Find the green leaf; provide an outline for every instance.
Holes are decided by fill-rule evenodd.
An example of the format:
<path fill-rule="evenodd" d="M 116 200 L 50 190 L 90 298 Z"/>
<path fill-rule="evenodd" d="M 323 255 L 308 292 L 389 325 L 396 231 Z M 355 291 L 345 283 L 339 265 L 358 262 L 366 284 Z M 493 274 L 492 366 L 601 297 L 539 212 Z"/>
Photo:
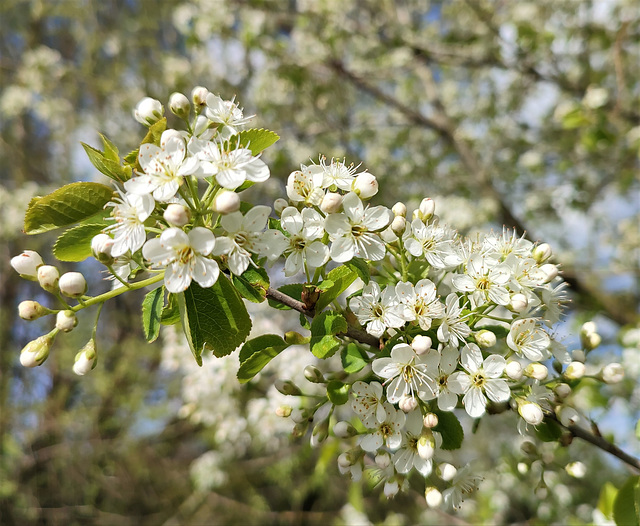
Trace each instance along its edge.
<path fill-rule="evenodd" d="M 214 355 L 219 357 L 227 355 L 234 351 L 240 344 L 244 342 L 251 329 L 251 320 L 240 296 L 228 279 L 221 274 L 216 283 L 211 288 L 202 288 L 195 282 L 183 293 L 178 295 L 180 312 L 184 331 L 189 345 L 197 363 L 202 366 L 202 360 L 201 356 L 204 351 L 213 351 Z"/>
<path fill-rule="evenodd" d="M 150 143 L 159 146 L 162 133 L 166 130 L 167 126 L 167 120 L 165 116 L 162 119 L 150 126 L 147 133 L 141 143 L 141 144 L 145 144 Z"/>
<path fill-rule="evenodd" d="M 147 293 L 142 303 L 142 314 L 144 335 L 148 342 L 153 342 L 158 338 L 160 330 L 161 319 L 164 303 L 164 287 L 162 286 Z"/>
<path fill-rule="evenodd" d="M 365 284 L 368 284 L 370 280 L 370 275 L 369 266 L 364 259 L 360 258 L 353 258 L 353 259 L 343 264 L 358 275 L 356 276 L 360 277 Z"/>
<path fill-rule="evenodd" d="M 365 353 L 354 343 L 350 343 L 341 351 L 341 358 L 344 371 L 349 374 L 356 373 L 363 369 L 368 363 Z"/>
<path fill-rule="evenodd" d="M 304 288 L 304 284 L 299 284 L 290 284 L 279 287 L 277 290 L 285 294 L 298 301 L 302 301 L 302 293 Z M 270 298 L 268 300 L 270 306 L 277 309 L 282 310 L 291 310 L 291 307 Z"/>
<path fill-rule="evenodd" d="M 330 401 L 335 405 L 344 405 L 348 400 L 348 394 L 350 387 L 350 385 L 336 380 L 332 380 L 327 385 L 327 395 Z"/>
<path fill-rule="evenodd" d="M 58 238 L 53 247 L 53 253 L 56 258 L 61 261 L 72 262 L 79 262 L 84 260 L 92 255 L 91 244 L 93 237 L 100 233 L 105 228 L 106 224 L 82 224 L 66 231 Z"/>
<path fill-rule="evenodd" d="M 453 450 L 458 449 L 461 447 L 464 437 L 464 431 L 457 417 L 452 412 L 440 411 L 432 411 L 438 416 L 438 425 L 433 428 L 433 431 L 439 432 L 442 437 L 442 444 L 441 448 L 444 450 Z"/>
<path fill-rule="evenodd" d="M 600 494 L 597 507 L 607 519 L 613 519 L 613 511 L 615 499 L 619 490 L 610 482 L 606 482 L 602 488 Z"/>
<path fill-rule="evenodd" d="M 321 313 L 314 317 L 311 326 L 311 336 L 310 345 L 312 353 L 317 357 L 322 359 L 330 357 L 337 351 L 341 344 L 340 340 L 334 335 L 347 331 L 348 326 L 346 321 L 343 316 L 333 311 L 327 311 Z"/>
<path fill-rule="evenodd" d="M 240 358 L 241 364 L 237 374 L 238 380 L 242 383 L 246 383 L 262 370 L 269 362 L 289 346 L 282 338 L 276 335 L 263 335 L 246 342 L 243 346 L 240 352 Z"/>
<path fill-rule="evenodd" d="M 258 154 L 279 140 L 279 135 L 269 130 L 263 129 L 248 129 L 240 132 L 229 139 L 229 148 L 235 148 L 240 143 L 242 147 L 249 148 L 254 156 Z"/>
<path fill-rule="evenodd" d="M 119 159 L 115 160 L 111 159 L 112 151 L 108 155 L 84 143 L 81 143 L 90 161 L 97 170 L 108 177 L 118 182 L 123 182 L 127 180 L 131 177 L 131 170 L 121 166 Z"/>
<path fill-rule="evenodd" d="M 120 162 L 119 153 L 118 149 L 113 142 L 111 142 L 104 134 L 99 134 L 104 146 L 104 157 L 119 164 Z"/>
<path fill-rule="evenodd" d="M 256 268 L 251 266 L 240 276 L 233 276 L 233 283 L 238 291 L 243 297 L 252 302 L 257 303 L 263 302 L 266 297 L 267 290 L 270 284 L 268 275 L 265 269 L 260 267 Z"/>
<path fill-rule="evenodd" d="M 330 304 L 351 285 L 357 277 L 357 274 L 346 266 L 342 265 L 334 269 L 328 273 L 326 279 L 334 283 L 333 285 L 321 293 L 319 298 L 315 306 L 317 312 L 321 311 Z"/>
<path fill-rule="evenodd" d="M 79 182 L 66 185 L 48 195 L 31 199 L 25 215 L 24 230 L 27 234 L 38 234 L 76 223 L 99 212 L 113 197 L 113 190 L 102 184 L 90 182 Z"/>
<path fill-rule="evenodd" d="M 613 517 L 617 526 L 637 526 L 640 522 L 640 476 L 630 476 L 617 493 L 613 507 Z"/>
<path fill-rule="evenodd" d="M 562 435 L 562 428 L 555 420 L 546 419 L 541 423 L 535 426 L 535 431 L 537 436 L 541 441 L 548 442 L 552 442 L 556 441 L 560 439 Z"/>
<path fill-rule="evenodd" d="M 167 301 L 162 310 L 160 322 L 164 325 L 173 325 L 181 321 L 180 314 L 178 298 L 178 294 L 169 293 Z"/>
<path fill-rule="evenodd" d="M 636 424 L 635 430 L 635 434 L 637 439 L 640 440 L 640 418 Z"/>

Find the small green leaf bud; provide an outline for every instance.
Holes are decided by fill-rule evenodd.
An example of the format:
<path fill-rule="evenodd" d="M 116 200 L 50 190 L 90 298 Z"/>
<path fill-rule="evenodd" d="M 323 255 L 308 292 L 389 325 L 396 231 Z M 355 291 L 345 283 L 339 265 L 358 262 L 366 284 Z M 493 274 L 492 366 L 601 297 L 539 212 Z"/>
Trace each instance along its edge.
<path fill-rule="evenodd" d="M 311 337 L 306 337 L 295 331 L 289 331 L 285 333 L 284 338 L 285 342 L 290 345 L 303 345 L 309 343 Z"/>
<path fill-rule="evenodd" d="M 56 328 L 61 331 L 65 332 L 69 332 L 77 325 L 78 321 L 76 316 L 74 312 L 70 310 L 66 310 L 58 312 L 56 319 Z"/>
<path fill-rule="evenodd" d="M 348 438 L 356 435 L 357 431 L 349 422 L 345 421 L 339 421 L 334 425 L 333 430 L 334 435 L 339 438 Z"/>
<path fill-rule="evenodd" d="M 189 114 L 190 110 L 190 103 L 187 97 L 183 93 L 175 92 L 170 95 L 169 102 L 169 107 L 172 112 L 177 116 L 181 118 L 187 118 Z"/>
<path fill-rule="evenodd" d="M 19 255 L 12 258 L 10 264 L 23 278 L 34 280 L 37 278 L 37 271 L 40 266 L 43 265 L 43 261 L 40 255 L 36 251 L 25 250 Z"/>
<path fill-rule="evenodd" d="M 552 253 L 550 245 L 546 243 L 542 243 L 534 248 L 532 252 L 532 256 L 535 261 L 539 264 L 541 264 L 548 260 L 551 257 Z"/>
<path fill-rule="evenodd" d="M 401 216 L 406 218 L 407 209 L 405 204 L 401 202 L 397 202 L 392 208 L 392 211 L 395 216 Z"/>
<path fill-rule="evenodd" d="M 18 307 L 19 316 L 23 319 L 30 321 L 37 319 L 41 317 L 52 313 L 53 311 L 43 306 L 36 301 L 31 300 L 27 300 L 20 303 Z"/>
<path fill-rule="evenodd" d="M 41 265 L 37 271 L 37 275 L 40 286 L 46 291 L 54 294 L 58 292 L 58 284 L 60 275 L 58 270 L 55 266 L 47 265 Z"/>
<path fill-rule="evenodd" d="M 367 172 L 362 172 L 353 180 L 352 189 L 361 199 L 368 199 L 374 196 L 378 191 L 378 183 L 375 176 Z"/>
<path fill-rule="evenodd" d="M 104 233 L 102 233 L 93 237 L 91 244 L 91 249 L 94 257 L 100 262 L 106 265 L 110 265 L 113 264 L 114 259 L 111 254 L 114 241 L 110 236 Z"/>
<path fill-rule="evenodd" d="M 337 193 L 331 192 L 327 192 L 323 198 L 319 208 L 325 213 L 328 214 L 340 212 L 339 211 L 342 205 L 343 200 L 343 196 Z"/>
<path fill-rule="evenodd" d="M 190 210 L 182 204 L 176 203 L 170 203 L 165 210 L 163 214 L 163 218 L 171 225 L 177 227 L 182 227 L 188 224 L 190 220 L 191 216 Z"/>
<path fill-rule="evenodd" d="M 29 368 L 41 365 L 46 360 L 49 355 L 50 349 L 57 333 L 57 329 L 55 329 L 46 335 L 41 336 L 27 344 L 22 350 L 20 356 L 20 361 L 23 366 Z"/>
<path fill-rule="evenodd" d="M 315 383 L 327 383 L 323 375 L 319 369 L 313 365 L 307 365 L 304 370 L 304 374 L 306 379 L 310 382 Z"/>
<path fill-rule="evenodd" d="M 425 493 L 425 499 L 428 507 L 433 508 L 438 508 L 442 504 L 443 500 L 442 493 L 436 488 L 432 486 L 426 488 Z"/>
<path fill-rule="evenodd" d="M 214 200 L 213 205 L 213 209 L 217 212 L 221 214 L 229 214 L 238 211 L 240 208 L 241 201 L 239 196 L 236 192 L 230 191 L 223 191 L 218 194 Z"/>
<path fill-rule="evenodd" d="M 73 367 L 73 372 L 78 375 L 82 376 L 86 374 L 96 367 L 97 363 L 97 355 L 96 351 L 95 340 L 92 338 L 76 355 Z"/>
<path fill-rule="evenodd" d="M 491 331 L 485 329 L 478 331 L 475 335 L 476 342 L 480 348 L 488 348 L 493 347 L 496 343 L 497 339 L 495 334 Z"/>
<path fill-rule="evenodd" d="M 133 113 L 135 119 L 140 123 L 148 127 L 159 121 L 163 116 L 164 112 L 164 108 L 159 101 L 150 97 L 145 97 L 139 101 Z"/>
<path fill-rule="evenodd" d="M 80 297 L 86 293 L 87 289 L 87 283 L 83 275 L 78 272 L 69 272 L 62 275 L 59 280 L 59 284 L 60 292 L 66 296 L 74 298 Z"/>
<path fill-rule="evenodd" d="M 296 396 L 300 396 L 302 393 L 300 389 L 290 380 L 284 380 L 278 379 L 275 383 L 276 389 L 281 393 L 285 395 Z"/>

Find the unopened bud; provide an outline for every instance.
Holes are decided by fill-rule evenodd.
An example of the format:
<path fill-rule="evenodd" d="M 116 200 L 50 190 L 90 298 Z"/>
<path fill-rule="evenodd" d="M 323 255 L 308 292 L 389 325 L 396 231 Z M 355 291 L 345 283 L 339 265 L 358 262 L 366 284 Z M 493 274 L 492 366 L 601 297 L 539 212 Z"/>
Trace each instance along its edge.
<path fill-rule="evenodd" d="M 398 406 L 403 412 L 408 413 L 414 410 L 418 407 L 418 402 L 414 396 L 408 396 L 404 395 L 406 396 L 402 396 L 398 403 Z"/>
<path fill-rule="evenodd" d="M 175 92 L 170 95 L 169 101 L 169 108 L 177 117 L 184 118 L 188 117 L 190 110 L 190 103 L 187 97 L 183 93 Z"/>
<path fill-rule="evenodd" d="M 50 265 L 41 265 L 37 271 L 37 275 L 39 283 L 42 288 L 48 292 L 53 293 L 57 293 L 59 289 L 58 288 L 59 277 L 60 277 L 58 269 L 54 266 Z"/>
<path fill-rule="evenodd" d="M 418 335 L 412 340 L 411 346 L 414 351 L 417 355 L 422 355 L 426 353 L 430 349 L 432 345 L 432 341 L 430 337 L 425 335 Z"/>
<path fill-rule="evenodd" d="M 348 452 L 346 452 L 339 455 L 337 460 L 339 465 L 340 466 L 344 468 L 348 468 L 353 465 L 352 459 Z"/>
<path fill-rule="evenodd" d="M 241 201 L 239 196 L 236 192 L 228 191 L 223 191 L 218 194 L 214 200 L 213 205 L 213 209 L 217 212 L 221 214 L 229 214 L 235 212 L 239 210 Z"/>
<path fill-rule="evenodd" d="M 171 225 L 177 227 L 182 227 L 188 224 L 190 220 L 191 214 L 189 209 L 183 205 L 178 203 L 170 203 L 167 207 L 163 214 L 163 218 Z"/>
<path fill-rule="evenodd" d="M 571 476 L 575 478 L 581 479 L 586 475 L 587 469 L 584 463 L 578 461 L 568 463 L 565 467 L 566 472 Z"/>
<path fill-rule="evenodd" d="M 450 481 L 454 478 L 457 473 L 457 469 L 452 464 L 448 463 L 441 463 L 436 469 L 436 473 L 442 480 L 446 481 Z"/>
<path fill-rule="evenodd" d="M 306 379 L 310 382 L 315 383 L 325 383 L 326 381 L 323 375 L 319 369 L 313 365 L 307 365 L 304 370 L 304 375 Z"/>
<path fill-rule="evenodd" d="M 41 365 L 46 360 L 49 355 L 50 349 L 57 333 L 55 329 L 46 335 L 41 336 L 27 344 L 22 350 L 20 356 L 20 361 L 23 366 L 31 368 Z"/>
<path fill-rule="evenodd" d="M 519 473 L 523 475 L 527 473 L 529 470 L 529 466 L 527 463 L 523 462 L 519 462 L 517 465 L 517 469 Z"/>
<path fill-rule="evenodd" d="M 77 325 L 78 321 L 76 316 L 74 312 L 70 310 L 66 310 L 58 312 L 56 319 L 56 328 L 61 331 L 65 332 L 69 332 Z"/>
<path fill-rule="evenodd" d="M 319 423 L 313 428 L 311 440 L 311 445 L 315 447 L 324 441 L 328 436 L 329 419 L 325 419 Z"/>
<path fill-rule="evenodd" d="M 273 207 L 276 214 L 281 214 L 283 210 L 289 206 L 289 205 L 288 201 L 282 198 L 279 198 L 274 201 L 274 205 Z"/>
<path fill-rule="evenodd" d="M 602 340 L 601 336 L 596 332 L 592 332 L 588 334 L 583 336 L 582 337 L 582 345 L 586 351 L 591 351 L 597 347 L 601 344 Z"/>
<path fill-rule="evenodd" d="M 87 283 L 83 275 L 78 272 L 69 272 L 62 275 L 59 280 L 59 288 L 61 293 L 66 296 L 74 298 L 80 297 L 86 293 L 87 289 Z"/>
<path fill-rule="evenodd" d="M 76 354 L 73 368 L 73 372 L 81 377 L 86 374 L 96 367 L 97 363 L 97 355 L 96 350 L 95 341 L 93 338 Z"/>
<path fill-rule="evenodd" d="M 597 326 L 595 322 L 591 321 L 587 322 L 586 322 L 581 326 L 580 333 L 581 337 L 588 334 L 597 332 Z"/>
<path fill-rule="evenodd" d="M 381 469 L 385 469 L 390 466 L 391 462 L 391 458 L 389 454 L 387 452 L 383 452 L 376 455 L 374 460 L 377 466 Z"/>
<path fill-rule="evenodd" d="M 400 488 L 399 483 L 396 476 L 395 476 L 385 482 L 383 490 L 384 495 L 389 499 L 394 497 L 398 492 Z"/>
<path fill-rule="evenodd" d="M 489 348 L 494 346 L 497 341 L 495 333 L 491 331 L 487 330 L 480 330 L 475 334 L 475 338 L 477 345 L 481 348 Z"/>
<path fill-rule="evenodd" d="M 424 460 L 432 459 L 435 451 L 435 440 L 432 433 L 429 431 L 420 436 L 417 443 L 417 451 L 419 456 Z"/>
<path fill-rule="evenodd" d="M 290 380 L 284 380 L 278 379 L 275 383 L 275 387 L 281 394 L 293 396 L 300 396 L 302 393 L 300 389 Z"/>
<path fill-rule="evenodd" d="M 559 400 L 563 400 L 571 394 L 571 388 L 568 384 L 564 383 L 558 383 L 553 389 L 553 391 L 556 396 Z"/>
<path fill-rule="evenodd" d="M 397 202 L 392 208 L 392 211 L 395 216 L 399 216 L 407 218 L 406 217 L 407 209 L 405 204 L 401 202 Z"/>
<path fill-rule="evenodd" d="M 421 202 L 419 206 L 418 213 L 418 217 L 424 222 L 425 222 L 432 218 L 435 212 L 435 202 L 430 198 L 424 198 Z"/>
<path fill-rule="evenodd" d="M 544 415 L 542 410 L 539 404 L 524 400 L 518 403 L 518 411 L 521 417 L 528 423 L 534 426 L 540 424 L 543 420 Z"/>
<path fill-rule="evenodd" d="M 559 272 L 557 266 L 553 264 L 548 264 L 541 265 L 540 270 L 545 273 L 545 278 L 543 283 L 548 283 L 552 281 L 557 277 Z"/>
<path fill-rule="evenodd" d="M 431 429 L 437 426 L 439 422 L 438 416 L 434 413 L 428 413 L 424 416 L 423 421 L 424 427 Z"/>
<path fill-rule="evenodd" d="M 443 503 L 443 498 L 441 492 L 435 487 L 431 486 L 426 488 L 425 493 L 425 499 L 428 507 L 433 508 L 437 508 Z"/>
<path fill-rule="evenodd" d="M 571 357 L 573 361 L 575 361 L 584 363 L 586 360 L 586 354 L 584 350 L 580 349 L 576 349 L 571 352 Z"/>
<path fill-rule="evenodd" d="M 37 278 L 38 267 L 44 264 L 41 257 L 36 251 L 26 250 L 20 254 L 12 258 L 10 264 L 21 276 L 27 279 L 33 279 Z"/>
<path fill-rule="evenodd" d="M 528 305 L 528 299 L 525 295 L 520 293 L 516 293 L 511 296 L 510 303 L 509 305 L 514 312 L 518 313 L 522 313 L 527 309 Z"/>
<path fill-rule="evenodd" d="M 617 363 L 610 363 L 603 368 L 599 376 L 605 383 L 609 384 L 613 384 L 621 382 L 624 378 L 624 369 L 621 364 Z"/>
<path fill-rule="evenodd" d="M 196 107 L 196 111 L 200 111 L 201 109 L 206 103 L 207 96 L 210 94 L 207 88 L 201 86 L 197 86 L 192 90 L 191 95 L 193 103 Z"/>
<path fill-rule="evenodd" d="M 340 212 L 339 211 L 342 205 L 343 200 L 343 196 L 340 194 L 332 192 L 327 192 L 323 198 L 319 208 L 325 213 L 328 214 Z"/>
<path fill-rule="evenodd" d="M 164 109 L 160 101 L 149 97 L 145 97 L 139 101 L 133 113 L 136 120 L 140 123 L 146 126 L 150 126 L 159 121 L 163 117 Z"/>
<path fill-rule="evenodd" d="M 303 345 L 309 343 L 311 337 L 306 337 L 295 331 L 289 331 L 284 334 L 284 339 L 287 344 L 292 345 Z"/>
<path fill-rule="evenodd" d="M 24 320 L 31 321 L 54 312 L 43 306 L 36 301 L 31 300 L 27 300 L 20 303 L 18 307 L 19 316 Z"/>
<path fill-rule="evenodd" d="M 406 227 L 406 219 L 402 216 L 395 216 L 391 223 L 390 228 L 397 236 L 401 236 L 404 232 Z"/>
<path fill-rule="evenodd" d="M 580 420 L 580 416 L 578 412 L 574 408 L 567 406 L 558 406 L 555 410 L 558 419 L 564 426 L 568 426 L 576 424 Z"/>
<path fill-rule="evenodd" d="M 283 418 L 287 418 L 287 417 L 291 416 L 293 410 L 291 406 L 283 405 L 279 406 L 276 410 L 276 415 Z"/>
<path fill-rule="evenodd" d="M 531 378 L 541 381 L 547 378 L 548 374 L 548 368 L 544 365 L 540 363 L 535 362 L 527 365 L 524 370 L 524 375 Z"/>
<path fill-rule="evenodd" d="M 522 365 L 517 361 L 513 360 L 508 362 L 506 366 L 505 371 L 506 375 L 513 380 L 517 381 L 521 380 L 524 374 Z"/>
<path fill-rule="evenodd" d="M 308 429 L 308 422 L 304 422 L 300 423 L 296 423 L 292 431 L 292 435 L 296 438 L 300 438 L 305 435 Z"/>
<path fill-rule="evenodd" d="M 333 430 L 334 435 L 339 438 L 347 438 L 357 435 L 357 430 L 349 422 L 345 421 L 339 421 L 334 425 Z"/>
<path fill-rule="evenodd" d="M 534 248 L 532 252 L 532 256 L 535 261 L 539 264 L 543 263 L 551 257 L 552 251 L 550 245 L 546 243 L 542 243 Z"/>
<path fill-rule="evenodd" d="M 378 183 L 375 176 L 367 172 L 364 172 L 355 177 L 352 184 L 352 190 L 362 199 L 368 199 L 374 196 L 378 191 Z"/>
<path fill-rule="evenodd" d="M 114 259 L 111 254 L 114 241 L 108 234 L 102 233 L 93 237 L 91 243 L 91 248 L 93 256 L 100 262 L 106 265 L 110 265 L 113 263 Z"/>
<path fill-rule="evenodd" d="M 567 367 L 564 373 L 565 378 L 572 380 L 579 379 L 583 377 L 585 373 L 586 369 L 584 363 L 577 361 L 572 361 Z"/>
<path fill-rule="evenodd" d="M 309 422 L 313 418 L 313 413 L 307 409 L 296 409 L 291 412 L 291 417 L 294 422 L 297 423 Z"/>
<path fill-rule="evenodd" d="M 535 457 L 539 454 L 538 450 L 536 446 L 533 442 L 528 441 L 524 441 L 526 442 L 523 442 L 520 448 L 522 452 L 526 455 L 531 457 Z"/>
<path fill-rule="evenodd" d="M 386 243 L 391 244 L 397 241 L 398 240 L 398 236 L 394 233 L 390 226 L 379 233 L 382 240 Z"/>

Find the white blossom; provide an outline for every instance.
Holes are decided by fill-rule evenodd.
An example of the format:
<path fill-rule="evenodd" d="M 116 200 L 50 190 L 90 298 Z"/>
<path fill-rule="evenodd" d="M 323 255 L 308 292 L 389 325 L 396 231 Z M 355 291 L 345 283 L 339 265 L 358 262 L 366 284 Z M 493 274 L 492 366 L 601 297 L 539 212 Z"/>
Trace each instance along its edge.
<path fill-rule="evenodd" d="M 381 293 L 380 287 L 375 281 L 371 280 L 362 290 L 362 295 L 351 299 L 349 304 L 361 324 L 365 325 L 368 333 L 376 337 L 381 337 L 388 328 L 398 328 L 403 326 L 406 322 L 402 315 L 402 310 L 393 287 L 389 286 Z"/>
<path fill-rule="evenodd" d="M 325 264 L 329 257 L 329 248 L 319 240 L 324 236 L 324 220 L 318 212 L 310 208 L 304 208 L 301 214 L 295 207 L 287 207 L 281 213 L 281 226 L 290 236 L 286 238 L 288 245 L 283 254 L 287 257 L 284 268 L 285 276 L 292 276 L 302 270 L 304 265 L 316 268 Z"/>
<path fill-rule="evenodd" d="M 444 305 L 439 301 L 434 283 L 427 279 L 422 279 L 416 283 L 415 287 L 410 282 L 401 282 L 396 285 L 395 290 L 399 300 L 404 307 L 403 316 L 408 321 L 416 320 L 421 328 L 426 331 L 431 328 L 432 320 L 442 318 L 445 312 Z"/>
<path fill-rule="evenodd" d="M 113 207 L 112 215 L 115 223 L 104 229 L 114 236 L 114 240 L 111 252 L 112 257 L 117 257 L 122 255 L 129 251 L 133 253 L 142 247 L 146 239 L 146 232 L 144 226 L 144 222 L 149 218 L 155 207 L 154 199 L 149 195 L 124 194 L 119 191 L 120 197 L 106 205 Z"/>
<path fill-rule="evenodd" d="M 524 356 L 530 360 L 535 361 L 541 361 L 548 358 L 549 354 L 547 350 L 550 344 L 550 338 L 541 328 L 537 327 L 537 321 L 533 318 L 527 318 L 514 321 L 511 325 L 509 333 L 506 340 L 507 346 L 519 355 Z"/>

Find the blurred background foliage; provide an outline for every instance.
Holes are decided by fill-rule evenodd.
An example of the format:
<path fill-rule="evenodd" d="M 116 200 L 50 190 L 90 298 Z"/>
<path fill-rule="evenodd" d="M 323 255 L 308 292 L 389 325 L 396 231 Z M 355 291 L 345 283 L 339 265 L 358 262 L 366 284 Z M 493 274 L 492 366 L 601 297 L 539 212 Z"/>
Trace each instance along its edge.
<path fill-rule="evenodd" d="M 379 179 L 382 191 L 374 200 L 389 206 L 399 199 L 415 206 L 424 195 L 435 198 L 441 218 L 463 232 L 510 227 L 551 243 L 573 292 L 568 319 L 559 330 L 570 350 L 579 346 L 574 335 L 581 322 L 596 318 L 604 338 L 602 360 L 614 357 L 627 366 L 628 378 L 622 385 L 586 388 L 580 404 L 621 444 L 639 453 L 630 430 L 638 419 L 640 402 L 637 337 L 640 288 L 640 184 L 638 178 L 640 139 L 640 17 L 635 0 L 543 0 L 512 2 L 481 0 L 4 0 L 0 6 L 0 203 L 2 207 L 0 277 L 0 523 L 5 524 L 345 524 L 588 523 L 607 520 L 596 508 L 605 481 L 620 486 L 625 468 L 578 441 L 560 451 L 543 444 L 536 462 L 521 453 L 518 440 L 494 439 L 516 433 L 508 414 L 483 422 L 457 462 L 476 459 L 487 473 L 479 495 L 455 516 L 426 509 L 422 494 L 408 493 L 388 502 L 368 482 L 352 485 L 337 473 L 335 444 L 312 449 L 307 438 L 291 439 L 289 422 L 270 428 L 259 419 L 276 408 L 246 405 L 263 397 L 276 370 L 242 389 L 214 365 L 199 373 L 168 358 L 167 347 L 181 347 L 173 335 L 151 346 L 144 343 L 139 326 L 139 298 L 122 297 L 105 309 L 99 328 L 100 363 L 87 379 L 72 374 L 73 356 L 90 336 L 80 327 L 59 343 L 44 367 L 25 371 L 18 362 L 19 348 L 48 328 L 17 318 L 17 304 L 24 298 L 39 298 L 38 288 L 16 278 L 8 259 L 26 248 L 39 251 L 51 263 L 51 237 L 25 238 L 20 229 L 28 198 L 70 181 L 101 179 L 84 157 L 79 141 L 99 145 L 97 131 L 106 134 L 126 153 L 145 134 L 130 111 L 145 94 L 166 102 L 170 93 L 203 85 L 227 99 L 235 96 L 257 126 L 272 129 L 283 138 L 264 155 L 272 170 L 272 179 L 246 199 L 268 203 L 283 194 L 287 174 L 320 154 L 362 164 Z M 241 448 L 224 438 L 223 406 L 232 407 L 248 434 Z M 573 459 L 587 464 L 587 478 L 573 480 L 562 468 Z M 81 268 L 96 275 L 100 267 L 88 260 Z M 95 281 L 92 293 L 109 286 Z"/>

